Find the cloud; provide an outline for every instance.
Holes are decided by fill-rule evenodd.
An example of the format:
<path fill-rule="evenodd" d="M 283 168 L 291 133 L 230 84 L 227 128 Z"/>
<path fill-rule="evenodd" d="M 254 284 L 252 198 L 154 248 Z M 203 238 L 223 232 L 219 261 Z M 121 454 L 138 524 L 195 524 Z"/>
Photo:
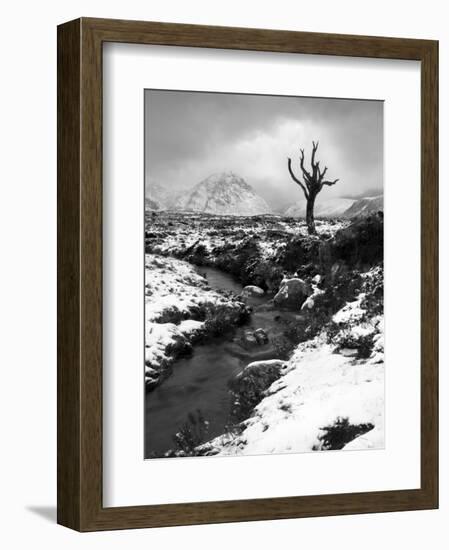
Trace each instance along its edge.
<path fill-rule="evenodd" d="M 292 157 L 296 170 L 299 175 L 299 148 L 304 148 L 309 161 L 312 140 L 319 140 L 320 144 L 317 156 L 328 169 L 329 178 L 340 178 L 338 185 L 325 189 L 328 197 L 357 195 L 382 189 L 383 157 L 383 102 L 368 101 L 286 97 L 147 90 L 145 98 L 145 128 L 146 138 L 145 161 L 146 187 L 151 186 L 151 181 L 156 181 L 177 193 L 192 186 L 213 173 L 231 170 L 245 178 L 247 182 L 275 208 L 280 208 L 301 198 L 301 190 L 291 179 L 287 170 L 287 157 Z"/>

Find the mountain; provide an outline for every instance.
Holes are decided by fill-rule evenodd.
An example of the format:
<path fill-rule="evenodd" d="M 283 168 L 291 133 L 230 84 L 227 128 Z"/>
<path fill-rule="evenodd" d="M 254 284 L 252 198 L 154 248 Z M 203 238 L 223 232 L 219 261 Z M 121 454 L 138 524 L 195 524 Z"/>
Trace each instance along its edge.
<path fill-rule="evenodd" d="M 150 180 L 146 185 L 145 208 L 151 210 L 164 210 L 170 208 L 171 204 L 173 200 L 173 191 L 166 186 L 164 186 L 154 180 Z"/>
<path fill-rule="evenodd" d="M 147 210 L 156 211 L 161 210 L 161 205 L 155 200 L 148 197 L 145 197 L 145 210 Z"/>
<path fill-rule="evenodd" d="M 352 198 L 334 198 L 322 200 L 318 197 L 315 204 L 314 213 L 315 218 L 351 218 L 364 216 L 383 209 L 383 195 L 373 196 L 356 199 Z M 304 199 L 290 206 L 283 215 L 301 218 L 306 218 L 306 203 Z"/>
<path fill-rule="evenodd" d="M 344 215 L 351 218 L 356 217 L 365 216 L 371 213 L 379 211 L 383 211 L 383 195 L 379 195 L 372 197 L 367 197 L 356 200 L 352 206 L 346 211 Z"/>
<path fill-rule="evenodd" d="M 333 198 L 321 200 L 319 195 L 315 202 L 314 215 L 317 218 L 329 218 L 342 217 L 347 210 L 357 201 L 355 199 L 341 198 Z M 285 211 L 285 215 L 294 217 L 305 218 L 306 216 L 306 204 L 305 200 L 301 200 L 291 206 Z"/>
<path fill-rule="evenodd" d="M 263 198 L 256 194 L 252 187 L 245 182 L 245 180 L 232 172 L 225 172 L 223 173 L 213 174 L 193 187 L 192 189 L 178 199 L 172 208 L 176 210 L 183 210 L 225 215 L 253 215 L 270 213 L 272 211 Z"/>

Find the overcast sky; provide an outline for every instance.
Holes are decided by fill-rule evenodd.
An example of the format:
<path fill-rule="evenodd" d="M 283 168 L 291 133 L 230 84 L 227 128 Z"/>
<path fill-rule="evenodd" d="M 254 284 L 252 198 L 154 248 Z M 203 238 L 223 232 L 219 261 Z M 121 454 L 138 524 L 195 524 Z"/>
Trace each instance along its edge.
<path fill-rule="evenodd" d="M 274 208 L 282 208 L 304 197 L 301 190 L 290 178 L 287 168 L 287 157 L 291 156 L 297 175 L 301 174 L 299 166 L 299 149 L 304 148 L 308 165 L 313 140 L 320 141 L 317 156 L 321 167 L 328 166 L 327 179 L 341 179 L 335 186 L 324 188 L 320 197 L 346 197 L 373 194 L 382 190 L 383 182 L 383 102 L 377 101 L 351 100 L 189 92 L 146 90 L 145 95 L 145 163 L 146 189 L 154 181 L 173 189 L 174 193 L 193 186 L 213 173 L 231 171 L 241 176 Z"/>

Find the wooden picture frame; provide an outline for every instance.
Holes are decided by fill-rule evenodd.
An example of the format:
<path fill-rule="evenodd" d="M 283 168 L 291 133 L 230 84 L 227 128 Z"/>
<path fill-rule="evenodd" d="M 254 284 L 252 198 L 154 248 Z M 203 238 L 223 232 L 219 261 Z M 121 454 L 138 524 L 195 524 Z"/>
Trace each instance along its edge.
<path fill-rule="evenodd" d="M 82 18 L 58 26 L 58 425 L 58 523 L 80 531 L 134 528 L 350 514 L 430 509 L 438 507 L 438 267 L 437 263 L 438 237 L 438 42 L 427 40 L 371 37 L 239 28 L 216 27 L 148 22 Z M 422 212 L 421 255 L 421 489 L 212 502 L 105 508 L 102 501 L 102 46 L 104 42 L 168 45 L 307 54 L 412 60 L 421 61 L 421 204 Z"/>

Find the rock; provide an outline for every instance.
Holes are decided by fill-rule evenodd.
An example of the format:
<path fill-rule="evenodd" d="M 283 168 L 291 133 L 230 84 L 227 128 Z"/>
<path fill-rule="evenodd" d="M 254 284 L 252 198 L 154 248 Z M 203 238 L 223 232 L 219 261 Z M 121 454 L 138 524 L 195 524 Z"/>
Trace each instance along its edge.
<path fill-rule="evenodd" d="M 253 334 L 259 344 L 262 345 L 268 343 L 269 339 L 267 334 L 266 331 L 261 328 L 255 330 Z"/>
<path fill-rule="evenodd" d="M 284 361 L 275 359 L 271 360 L 256 361 L 247 365 L 244 370 L 233 379 L 230 384 L 230 388 L 235 397 L 233 409 L 233 416 L 240 421 L 248 417 L 251 413 L 254 407 L 261 401 L 264 396 L 264 392 L 270 387 L 273 382 L 280 378 L 287 365 Z"/>
<path fill-rule="evenodd" d="M 253 332 L 249 331 L 245 331 L 242 338 L 242 341 L 244 345 L 250 345 L 248 346 L 254 345 L 258 345 L 258 341 Z"/>
<path fill-rule="evenodd" d="M 313 308 L 315 304 L 314 300 L 312 296 L 310 296 L 304 301 L 301 307 L 301 310 L 311 309 Z"/>
<path fill-rule="evenodd" d="M 345 263 L 341 261 L 338 261 L 334 263 L 333 262 L 330 273 L 332 281 L 342 274 L 346 274 L 348 271 L 348 269 Z"/>
<path fill-rule="evenodd" d="M 248 285 L 243 288 L 241 295 L 243 297 L 260 297 L 264 295 L 265 293 L 263 289 L 257 286 L 253 285 Z"/>
<path fill-rule="evenodd" d="M 356 357 L 358 354 L 358 349 L 345 348 L 341 348 L 339 351 L 340 354 L 346 357 Z"/>
<path fill-rule="evenodd" d="M 272 359 L 270 360 L 254 361 L 250 363 L 244 368 L 242 372 L 237 375 L 237 378 L 242 379 L 248 376 L 253 376 L 262 377 L 269 373 L 275 372 L 278 373 L 287 365 L 287 362 L 277 359 Z"/>
<path fill-rule="evenodd" d="M 299 310 L 304 302 L 312 293 L 311 287 L 300 278 L 291 278 L 289 279 L 284 279 L 281 283 L 278 293 L 273 298 L 274 303 L 279 307 L 296 310 Z"/>
<path fill-rule="evenodd" d="M 315 307 L 315 299 L 319 296 L 325 294 L 324 290 L 322 290 L 316 287 L 313 292 L 304 302 L 301 307 L 301 310 L 312 309 Z"/>
<path fill-rule="evenodd" d="M 263 329 L 259 328 L 253 332 L 248 330 L 243 333 L 242 339 L 242 343 L 245 347 L 258 345 L 262 345 L 267 343 L 269 339 L 267 333 Z"/>

